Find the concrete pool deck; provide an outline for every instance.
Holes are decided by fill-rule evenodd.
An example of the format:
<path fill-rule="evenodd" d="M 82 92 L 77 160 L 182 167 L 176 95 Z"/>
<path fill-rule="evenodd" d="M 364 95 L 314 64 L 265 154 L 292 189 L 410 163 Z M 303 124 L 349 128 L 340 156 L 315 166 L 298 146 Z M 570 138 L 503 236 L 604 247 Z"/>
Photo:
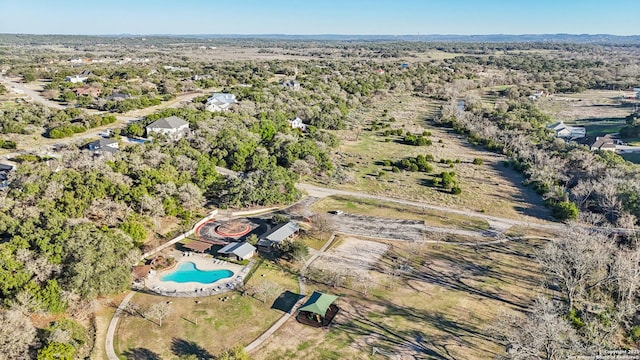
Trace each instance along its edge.
<path fill-rule="evenodd" d="M 157 272 L 147 278 L 144 285 L 150 290 L 161 295 L 177 297 L 198 297 L 215 295 L 232 290 L 243 284 L 244 277 L 246 276 L 254 262 L 252 260 L 248 265 L 244 266 L 213 258 L 212 256 L 192 253 L 190 256 L 185 256 L 177 257 L 175 266 L 170 269 Z M 173 281 L 162 281 L 161 278 L 165 275 L 174 271 L 182 264 L 187 262 L 191 262 L 195 264 L 197 269 L 206 271 L 209 270 L 229 270 L 234 273 L 231 277 L 222 279 L 210 284 L 206 284 L 195 282 L 178 283 Z"/>

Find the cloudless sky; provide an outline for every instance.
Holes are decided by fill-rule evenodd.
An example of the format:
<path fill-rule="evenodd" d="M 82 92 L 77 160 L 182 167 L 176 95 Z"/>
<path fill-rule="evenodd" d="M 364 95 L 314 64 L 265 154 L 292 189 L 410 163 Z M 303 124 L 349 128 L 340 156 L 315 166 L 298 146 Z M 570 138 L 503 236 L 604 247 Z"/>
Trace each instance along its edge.
<path fill-rule="evenodd" d="M 57 34 L 331 34 L 388 34 L 392 35 L 443 34 L 547 34 L 551 33 L 636 35 L 640 33 L 640 0 L 330 0 L 100 0 L 0 0 L 0 33 Z"/>

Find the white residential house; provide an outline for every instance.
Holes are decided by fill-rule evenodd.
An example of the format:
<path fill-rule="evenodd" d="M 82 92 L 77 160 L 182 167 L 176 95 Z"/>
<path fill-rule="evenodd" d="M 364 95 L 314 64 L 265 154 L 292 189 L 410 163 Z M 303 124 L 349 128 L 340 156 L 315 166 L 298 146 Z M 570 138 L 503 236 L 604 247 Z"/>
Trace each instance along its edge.
<path fill-rule="evenodd" d="M 0 189 L 2 189 L 8 186 L 9 184 L 9 173 L 15 169 L 14 165 L 4 164 L 0 163 Z"/>
<path fill-rule="evenodd" d="M 92 142 L 87 145 L 88 149 L 98 155 L 111 154 L 117 152 L 119 148 L 119 142 L 113 139 L 104 139 L 104 138 Z"/>
<path fill-rule="evenodd" d="M 537 91 L 528 97 L 529 99 L 534 101 L 537 100 L 544 95 L 544 91 Z"/>
<path fill-rule="evenodd" d="M 81 83 L 87 80 L 88 78 L 91 74 L 91 72 L 87 70 L 86 70 L 78 74 L 71 76 L 66 76 L 65 81 L 73 83 Z"/>
<path fill-rule="evenodd" d="M 547 126 L 547 128 L 554 131 L 557 138 L 569 139 L 570 140 L 582 138 L 586 137 L 586 129 L 583 127 L 575 127 L 566 125 L 563 121 L 558 122 Z"/>
<path fill-rule="evenodd" d="M 622 141 L 613 137 L 610 135 L 606 135 L 602 137 L 597 137 L 594 143 L 589 147 L 593 151 L 597 150 L 610 151 L 616 151 L 617 145 L 623 145 Z"/>
<path fill-rule="evenodd" d="M 302 119 L 301 119 L 298 117 L 295 118 L 291 120 L 288 120 L 289 124 L 290 124 L 291 128 L 295 129 L 299 129 L 302 131 L 306 131 L 306 124 L 303 123 Z"/>
<path fill-rule="evenodd" d="M 228 110 L 233 104 L 237 103 L 235 95 L 226 93 L 214 93 L 207 101 L 205 105 L 205 109 L 212 112 L 219 112 Z"/>
<path fill-rule="evenodd" d="M 171 139 L 177 140 L 189 133 L 189 123 L 182 119 L 175 116 L 160 119 L 148 125 L 146 128 L 147 135 L 148 137 L 154 134 L 158 134 L 166 136 Z"/>
<path fill-rule="evenodd" d="M 294 80 L 289 80 L 282 83 L 282 86 L 288 89 L 294 90 L 296 91 L 301 89 L 301 85 L 298 81 Z"/>

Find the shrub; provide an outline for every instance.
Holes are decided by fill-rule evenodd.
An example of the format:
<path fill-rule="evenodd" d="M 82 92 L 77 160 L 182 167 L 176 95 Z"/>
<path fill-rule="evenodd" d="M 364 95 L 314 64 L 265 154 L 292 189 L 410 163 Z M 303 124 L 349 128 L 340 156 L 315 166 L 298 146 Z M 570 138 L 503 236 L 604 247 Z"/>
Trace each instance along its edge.
<path fill-rule="evenodd" d="M 461 194 L 462 191 L 460 187 L 456 185 L 451 188 L 451 193 L 455 195 L 457 195 Z"/>
<path fill-rule="evenodd" d="M 569 313 L 568 317 L 573 326 L 578 330 L 585 326 L 584 322 L 579 315 L 578 311 L 576 308 L 572 308 Z"/>
<path fill-rule="evenodd" d="M 579 213 L 577 206 L 573 202 L 567 201 L 555 201 L 548 204 L 552 211 L 553 216 L 562 221 L 567 220 L 572 220 L 577 218 Z"/>
<path fill-rule="evenodd" d="M 290 219 L 286 216 L 282 214 L 276 214 L 272 216 L 271 221 L 274 225 L 277 225 L 289 222 Z"/>
<path fill-rule="evenodd" d="M 392 168 L 392 172 L 397 173 L 401 170 L 396 166 L 393 166 Z"/>
<path fill-rule="evenodd" d="M 482 165 L 483 163 L 483 159 L 481 158 L 474 158 L 473 163 L 475 165 Z"/>
<path fill-rule="evenodd" d="M 16 142 L 9 140 L 0 140 L 0 148 L 7 149 L 16 149 L 17 145 Z"/>

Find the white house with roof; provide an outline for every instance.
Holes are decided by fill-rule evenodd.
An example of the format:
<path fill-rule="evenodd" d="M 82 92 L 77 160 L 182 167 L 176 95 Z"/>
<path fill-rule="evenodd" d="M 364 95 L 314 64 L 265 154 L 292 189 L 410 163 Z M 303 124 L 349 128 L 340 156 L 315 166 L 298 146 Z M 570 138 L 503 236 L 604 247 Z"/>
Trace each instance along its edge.
<path fill-rule="evenodd" d="M 207 101 L 205 105 L 205 109 L 212 112 L 219 112 L 228 110 L 233 104 L 238 103 L 234 94 L 224 93 L 214 93 Z"/>
<path fill-rule="evenodd" d="M 8 186 L 9 184 L 9 173 L 15 169 L 14 165 L 0 163 L 0 189 L 2 189 Z"/>
<path fill-rule="evenodd" d="M 261 237 L 257 244 L 260 251 L 270 252 L 274 246 L 276 246 L 285 241 L 294 237 L 299 232 L 300 228 L 295 222 L 289 222 L 281 224 L 273 228 L 269 231 L 263 235 Z"/>
<path fill-rule="evenodd" d="M 282 86 L 288 89 L 296 91 L 301 89 L 301 85 L 298 81 L 294 80 L 287 80 L 282 83 Z"/>
<path fill-rule="evenodd" d="M 237 242 L 232 242 L 217 251 L 218 254 L 222 254 L 230 257 L 234 257 L 238 260 L 246 260 L 254 256 L 256 251 L 256 247 L 246 242 L 239 243 Z"/>
<path fill-rule="evenodd" d="M 162 118 L 146 126 L 146 131 L 148 137 L 152 135 L 162 135 L 174 140 L 180 139 L 181 138 L 189 133 L 189 123 L 181 118 L 174 116 L 166 118 Z"/>
<path fill-rule="evenodd" d="M 566 125 L 563 121 L 561 121 L 547 126 L 547 128 L 554 131 L 557 138 L 569 139 L 571 140 L 580 138 L 584 138 L 586 135 L 586 129 L 583 127 L 575 127 Z"/>
<path fill-rule="evenodd" d="M 91 74 L 91 71 L 86 70 L 78 74 L 71 76 L 66 76 L 65 81 L 73 83 L 81 83 L 87 80 Z"/>
<path fill-rule="evenodd" d="M 119 148 L 119 142 L 113 139 L 105 139 L 103 138 L 89 143 L 87 146 L 88 149 L 96 154 L 102 155 L 107 154 L 111 154 L 117 152 Z"/>
<path fill-rule="evenodd" d="M 290 126 L 294 129 L 300 129 L 301 131 L 305 131 L 306 129 L 306 124 L 303 123 L 303 120 L 298 117 L 295 118 L 291 120 L 288 120 Z"/>

